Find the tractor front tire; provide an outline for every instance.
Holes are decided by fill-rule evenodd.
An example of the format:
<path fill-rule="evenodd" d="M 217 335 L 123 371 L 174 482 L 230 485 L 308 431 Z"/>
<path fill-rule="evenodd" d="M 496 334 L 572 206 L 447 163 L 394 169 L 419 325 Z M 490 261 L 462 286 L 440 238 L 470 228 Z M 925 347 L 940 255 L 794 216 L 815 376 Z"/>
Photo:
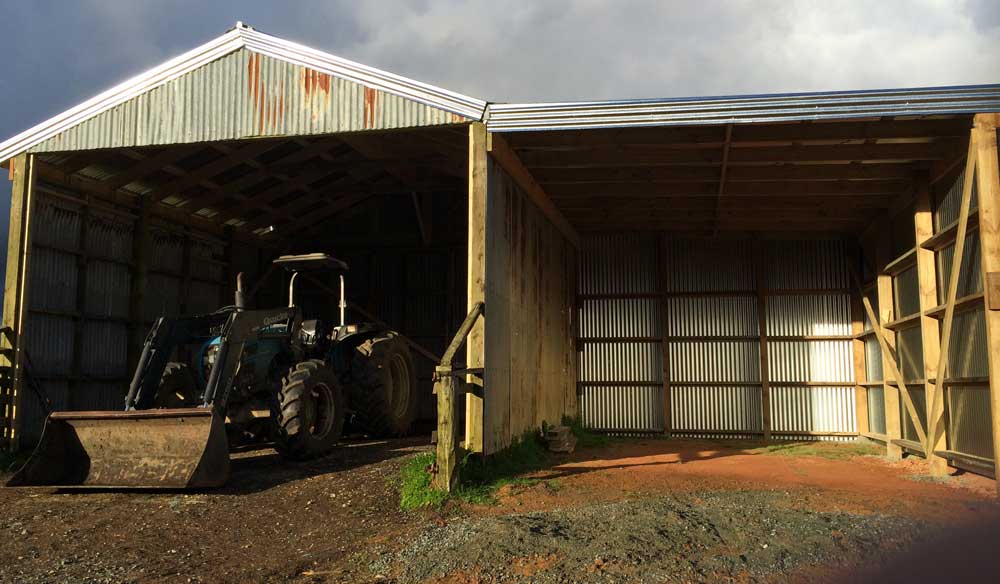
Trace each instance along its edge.
<path fill-rule="evenodd" d="M 169 362 L 164 369 L 154 403 L 154 408 L 180 408 L 193 405 L 198 401 L 198 392 L 194 376 L 189 366 L 185 363 Z"/>
<path fill-rule="evenodd" d="M 351 406 L 360 429 L 371 436 L 380 438 L 406 436 L 418 412 L 419 406 L 415 367 L 408 346 L 396 333 L 388 331 L 371 338 L 357 347 L 351 367 Z"/>
<path fill-rule="evenodd" d="M 295 460 L 307 460 L 326 455 L 338 441 L 343 430 L 345 415 L 344 396 L 336 374 L 321 360 L 307 360 L 292 367 L 284 378 L 278 397 L 276 418 L 278 437 L 277 448 L 285 457 Z"/>

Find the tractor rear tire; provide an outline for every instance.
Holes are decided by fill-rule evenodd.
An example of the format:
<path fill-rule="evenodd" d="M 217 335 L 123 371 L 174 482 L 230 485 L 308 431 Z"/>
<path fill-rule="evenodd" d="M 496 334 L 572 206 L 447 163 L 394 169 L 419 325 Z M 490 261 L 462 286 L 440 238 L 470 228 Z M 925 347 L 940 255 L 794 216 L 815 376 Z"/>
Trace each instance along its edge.
<path fill-rule="evenodd" d="M 357 347 L 351 367 L 351 407 L 355 414 L 357 423 L 360 429 L 371 436 L 380 438 L 406 436 L 418 412 L 419 403 L 415 368 L 409 347 L 395 332 L 387 331 L 366 341 Z"/>
<path fill-rule="evenodd" d="M 194 376 L 190 367 L 185 363 L 169 362 L 164 369 L 154 403 L 154 408 L 180 408 L 193 405 L 198 401 L 198 391 Z"/>
<path fill-rule="evenodd" d="M 277 443 L 278 450 L 286 457 L 295 460 L 307 460 L 326 455 L 338 441 L 342 433 L 345 419 L 345 406 L 343 393 L 336 374 L 323 361 L 314 359 L 301 362 L 292 367 L 284 378 L 278 397 L 276 417 L 278 438 Z"/>

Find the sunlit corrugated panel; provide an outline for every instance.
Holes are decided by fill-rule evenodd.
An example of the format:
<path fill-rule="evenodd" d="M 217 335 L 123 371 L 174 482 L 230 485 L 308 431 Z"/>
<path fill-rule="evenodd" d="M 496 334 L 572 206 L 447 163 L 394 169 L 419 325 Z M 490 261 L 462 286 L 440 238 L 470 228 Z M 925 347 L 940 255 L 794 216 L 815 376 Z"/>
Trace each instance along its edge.
<path fill-rule="evenodd" d="M 988 363 L 988 347 L 986 337 L 985 313 L 981 307 L 974 310 L 959 312 L 954 315 L 951 343 L 949 347 L 947 379 L 960 378 L 980 378 L 989 376 Z"/>
<path fill-rule="evenodd" d="M 851 341 L 772 341 L 768 342 L 769 377 L 773 383 L 778 384 L 782 382 L 842 383 L 854 382 Z"/>
<path fill-rule="evenodd" d="M 873 336 L 867 336 L 864 341 L 865 359 L 866 379 L 871 382 L 879 381 L 883 381 L 883 369 L 881 353 L 881 348 L 877 339 Z"/>
<path fill-rule="evenodd" d="M 964 246 L 962 263 L 956 297 L 959 298 L 983 291 L 981 264 L 981 248 L 978 230 L 968 233 Z M 955 248 L 952 244 L 936 252 L 938 302 L 943 305 L 947 298 L 947 293 L 954 256 Z"/>
<path fill-rule="evenodd" d="M 770 297 L 767 301 L 767 336 L 827 336 L 851 334 L 851 319 L 850 296 L 846 294 L 825 294 L 823 295 L 795 295 Z"/>
<path fill-rule="evenodd" d="M 660 385 L 627 385 L 605 386 L 582 383 L 579 389 L 579 403 L 582 421 L 585 427 L 596 430 L 603 431 L 662 432 L 663 392 Z"/>
<path fill-rule="evenodd" d="M 670 371 L 671 381 L 710 384 L 715 383 L 756 383 L 760 381 L 760 369 L 759 344 L 755 341 L 693 341 L 685 342 L 671 343 L 669 347 Z"/>
<path fill-rule="evenodd" d="M 681 433 L 689 433 L 693 431 L 745 431 L 749 434 L 762 431 L 761 394 L 759 386 L 706 386 L 671 387 L 671 410 L 672 428 Z"/>
<path fill-rule="evenodd" d="M 934 214 L 934 224 L 936 232 L 942 230 L 958 220 L 963 187 L 964 187 L 965 172 L 964 169 L 948 189 L 936 198 Z M 978 202 L 978 181 L 973 179 L 970 201 L 970 211 L 977 208 Z"/>
<path fill-rule="evenodd" d="M 354 131 L 440 125 L 469 121 L 461 115 L 283 60 L 241 49 L 139 95 L 68 129 L 34 146 L 31 151 L 40 152 L 161 145 L 266 137 L 314 135 Z"/>
<path fill-rule="evenodd" d="M 946 391 L 948 426 L 948 442 L 951 450 L 988 458 L 994 458 L 992 439 L 992 420 L 988 386 L 949 386 Z"/>
<path fill-rule="evenodd" d="M 772 431 L 776 435 L 785 432 L 856 432 L 855 391 L 853 387 L 783 387 L 779 385 L 773 385 L 770 390 L 771 419 Z"/>

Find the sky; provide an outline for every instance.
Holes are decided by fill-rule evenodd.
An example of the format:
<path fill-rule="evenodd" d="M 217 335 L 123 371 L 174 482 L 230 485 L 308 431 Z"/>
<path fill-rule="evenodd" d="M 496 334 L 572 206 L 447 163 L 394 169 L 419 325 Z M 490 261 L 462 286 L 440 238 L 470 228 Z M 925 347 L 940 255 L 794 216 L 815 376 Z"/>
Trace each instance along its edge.
<path fill-rule="evenodd" d="M 746 1 L 531 0 L 520 2 L 432 0 L 315 1 L 93 0 L 17 2 L 2 0 L 0 35 L 0 141 L 69 108 L 115 84 L 223 33 L 239 20 L 263 31 L 377 67 L 489 101 L 550 101 L 668 97 L 1000 83 L 1000 3 L 995 0 L 831 1 L 764 0 Z M 0 228 L 5 238 L 10 193 L 5 174 L 0 180 Z"/>

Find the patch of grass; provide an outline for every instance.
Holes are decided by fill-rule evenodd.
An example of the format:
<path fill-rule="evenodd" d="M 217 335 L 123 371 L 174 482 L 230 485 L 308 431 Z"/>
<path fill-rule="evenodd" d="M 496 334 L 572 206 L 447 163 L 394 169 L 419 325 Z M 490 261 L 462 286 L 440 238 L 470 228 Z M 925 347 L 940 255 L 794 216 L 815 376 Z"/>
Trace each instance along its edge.
<path fill-rule="evenodd" d="M 602 447 L 608 445 L 612 439 L 608 436 L 592 432 L 587 430 L 583 427 L 582 421 L 580 417 L 571 418 L 567 416 L 562 419 L 562 424 L 569 427 L 574 435 L 577 439 L 577 448 L 589 448 Z"/>
<path fill-rule="evenodd" d="M 861 456 L 870 456 L 882 454 L 882 449 L 874 445 L 860 442 L 841 443 L 813 441 L 814 442 L 799 442 L 777 443 L 769 444 L 750 451 L 754 453 L 768 455 L 797 456 L 813 456 L 836 460 L 845 460 Z"/>
<path fill-rule="evenodd" d="M 431 484 L 432 476 L 428 469 L 435 463 L 435 453 L 428 452 L 417 455 L 405 464 L 401 471 L 401 509 L 410 510 L 423 507 L 437 507 L 443 504 L 448 495 L 442 491 L 432 488 Z"/>
<path fill-rule="evenodd" d="M 507 485 L 527 487 L 546 482 L 541 479 L 519 476 L 549 466 L 550 458 L 545 443 L 538 434 L 532 432 L 526 434 L 519 440 L 503 451 L 488 457 L 469 453 L 459 462 L 456 470 L 458 474 L 457 485 L 450 498 L 474 504 L 491 504 L 496 502 L 496 494 L 499 489 Z M 435 461 L 435 454 L 430 452 L 416 455 L 402 469 L 401 507 L 405 510 L 442 505 L 450 496 L 431 486 L 432 475 L 428 471 Z"/>

